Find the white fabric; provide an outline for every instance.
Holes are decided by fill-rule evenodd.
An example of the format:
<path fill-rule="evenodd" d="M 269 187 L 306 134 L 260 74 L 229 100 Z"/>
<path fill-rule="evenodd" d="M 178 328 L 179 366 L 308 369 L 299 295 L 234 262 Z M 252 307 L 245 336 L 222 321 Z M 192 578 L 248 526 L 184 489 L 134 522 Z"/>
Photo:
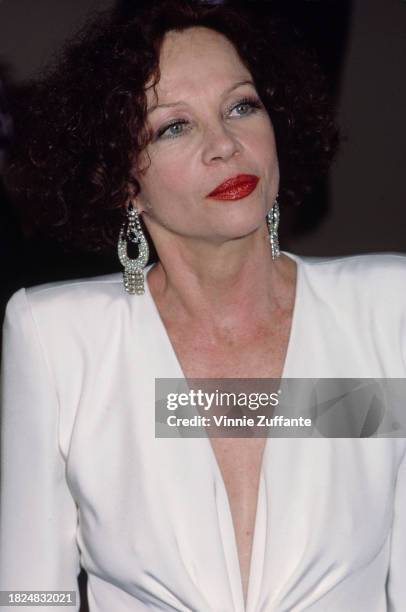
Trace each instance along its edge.
<path fill-rule="evenodd" d="M 123 290 L 121 273 L 43 285 L 17 291 L 8 303 L 4 328 L 2 395 L 2 458 L 0 548 L 0 590 L 74 590 L 80 562 L 87 571 L 90 612 L 184 611 L 209 612 L 244 612 L 244 603 L 231 513 L 224 484 L 209 439 L 156 439 L 154 433 L 154 377 L 182 377 L 181 369 L 149 291 L 143 296 L 129 296 Z M 404 612 L 406 605 L 406 439 L 268 439 L 263 456 L 246 612 Z M 298 263 L 297 295 L 283 377 L 406 377 L 406 256 L 390 254 L 311 260 L 287 254 Z"/>

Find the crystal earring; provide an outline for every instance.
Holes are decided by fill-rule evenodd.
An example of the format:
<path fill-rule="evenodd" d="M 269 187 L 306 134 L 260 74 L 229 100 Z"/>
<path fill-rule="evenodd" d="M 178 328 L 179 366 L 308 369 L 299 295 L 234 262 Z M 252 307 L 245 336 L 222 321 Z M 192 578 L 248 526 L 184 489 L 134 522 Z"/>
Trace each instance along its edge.
<path fill-rule="evenodd" d="M 271 244 L 271 254 L 273 260 L 277 259 L 280 255 L 279 244 L 278 231 L 280 215 L 279 205 L 278 201 L 276 197 L 271 210 L 266 214 L 267 221 L 270 244 Z"/>
<path fill-rule="evenodd" d="M 145 291 L 143 270 L 148 261 L 149 255 L 149 250 L 148 243 L 142 229 L 138 212 L 130 202 L 127 209 L 127 219 L 121 226 L 117 247 L 119 260 L 124 267 L 123 274 L 123 282 L 125 290 L 130 294 L 142 295 Z M 128 256 L 127 247 L 129 243 L 138 244 L 138 257 L 133 259 Z"/>

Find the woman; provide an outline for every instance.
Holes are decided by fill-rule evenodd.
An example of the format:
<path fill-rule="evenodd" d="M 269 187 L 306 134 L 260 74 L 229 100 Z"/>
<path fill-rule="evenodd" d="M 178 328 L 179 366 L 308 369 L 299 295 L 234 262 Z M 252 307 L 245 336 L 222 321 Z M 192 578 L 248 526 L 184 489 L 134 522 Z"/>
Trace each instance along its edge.
<path fill-rule="evenodd" d="M 153 409 L 155 378 L 286 378 L 405 377 L 406 260 L 403 256 L 371 255 L 316 262 L 278 251 L 278 194 L 286 201 L 330 159 L 337 139 L 325 97 L 316 97 L 307 79 L 304 90 L 279 38 L 263 31 L 250 14 L 181 0 L 156 3 L 123 23 L 113 17 L 90 27 L 82 41 L 71 44 L 59 69 L 33 91 L 29 151 L 16 153 L 8 176 L 28 200 L 35 184 L 47 213 L 52 200 L 66 209 L 64 231 L 71 242 L 84 235 L 94 246 L 111 238 L 111 226 L 119 210 L 128 216 L 118 243 L 125 273 L 50 284 L 19 290 L 9 301 L 4 329 L 1 551 L 0 587 L 5 590 L 75 590 L 80 565 L 87 570 L 90 612 L 143 610 L 222 611 L 400 612 L 406 606 L 406 444 L 404 438 L 372 440 L 333 439 L 155 438 Z M 156 249 L 159 261 L 143 270 L 148 252 L 146 233 Z M 127 260 L 126 249 L 131 239 L 140 245 L 136 263 Z M 82 98 L 85 83 L 92 93 L 91 105 Z M 291 182 L 279 185 L 279 168 L 283 169 Z M 299 153 L 313 151 L 310 165 Z M 30 181 L 22 180 L 31 167 Z"/>

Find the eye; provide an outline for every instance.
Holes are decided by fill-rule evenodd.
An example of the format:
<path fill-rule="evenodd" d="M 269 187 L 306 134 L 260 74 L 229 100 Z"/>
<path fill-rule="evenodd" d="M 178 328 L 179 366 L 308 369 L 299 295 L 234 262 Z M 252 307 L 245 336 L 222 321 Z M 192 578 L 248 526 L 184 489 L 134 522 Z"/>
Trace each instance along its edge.
<path fill-rule="evenodd" d="M 229 114 L 230 113 L 235 110 L 237 110 L 237 116 L 246 116 L 255 113 L 257 110 L 262 108 L 262 105 L 259 99 L 255 98 L 244 98 L 231 106 L 228 110 Z"/>
<path fill-rule="evenodd" d="M 154 140 L 165 139 L 173 139 L 181 136 L 186 132 L 188 127 L 190 128 L 189 122 L 183 118 L 178 120 L 175 120 L 159 129 L 156 134 Z M 245 97 L 227 108 L 227 114 L 230 114 L 237 109 L 237 117 L 243 117 L 248 116 L 263 108 L 261 101 L 257 98 Z"/>
<path fill-rule="evenodd" d="M 156 139 L 163 138 L 175 138 L 181 135 L 185 132 L 184 126 L 185 126 L 189 123 L 185 120 L 178 120 L 173 122 L 168 125 L 166 125 L 159 129 L 156 135 Z"/>

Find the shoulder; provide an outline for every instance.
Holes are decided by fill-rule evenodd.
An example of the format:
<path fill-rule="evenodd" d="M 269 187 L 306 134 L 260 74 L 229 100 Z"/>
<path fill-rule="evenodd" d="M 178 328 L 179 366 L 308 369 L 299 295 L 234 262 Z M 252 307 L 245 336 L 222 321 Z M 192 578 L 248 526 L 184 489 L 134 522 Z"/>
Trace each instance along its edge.
<path fill-rule="evenodd" d="M 336 321 L 343 326 L 347 323 L 351 328 L 370 330 L 378 328 L 388 333 L 392 330 L 395 338 L 406 333 L 406 255 L 394 253 L 372 253 L 352 256 L 328 258 L 298 257 L 298 268 L 302 275 L 302 292 L 304 287 L 308 296 L 312 295 L 312 307 L 317 309 L 317 316 L 321 319 L 324 314 L 330 321 Z"/>
<path fill-rule="evenodd" d="M 344 275 L 352 277 L 363 277 L 365 273 L 374 275 L 375 276 L 380 274 L 386 276 L 387 272 L 403 275 L 406 274 L 406 254 L 400 253 L 382 252 L 384 253 L 371 253 L 331 257 L 312 257 L 304 256 L 296 257 L 309 268 L 323 274 Z"/>
<path fill-rule="evenodd" d="M 114 274 L 100 275 L 87 278 L 79 278 L 46 283 L 26 288 L 27 298 L 33 304 L 56 302 L 61 304 L 66 301 L 70 301 L 85 300 L 87 296 L 93 299 L 103 299 L 104 296 L 117 294 L 123 276 L 119 272 Z"/>
<path fill-rule="evenodd" d="M 27 345 L 40 347 L 62 389 L 68 369 L 71 384 L 75 376 L 80 376 L 101 358 L 115 351 L 122 342 L 123 336 L 131 330 L 135 337 L 141 338 L 140 330 L 145 321 L 143 313 L 148 311 L 148 300 L 141 296 L 130 295 L 124 290 L 121 273 L 47 283 L 17 290 L 8 301 L 3 327 L 6 351 L 15 346 L 16 354 L 23 354 Z"/>
<path fill-rule="evenodd" d="M 20 325 L 24 322 L 32 322 L 41 328 L 51 330 L 57 328 L 59 333 L 64 327 L 68 327 L 72 324 L 81 328 L 83 332 L 90 327 L 96 325 L 97 321 L 105 315 L 112 303 L 118 304 L 126 298 L 122 285 L 122 276 L 119 272 L 114 274 L 104 275 L 45 283 L 26 288 L 24 287 L 13 293 L 6 305 L 5 324 Z"/>
<path fill-rule="evenodd" d="M 406 255 L 393 253 L 369 254 L 324 259 L 308 258 L 298 258 L 299 281 L 302 308 L 305 312 L 307 324 L 324 333 L 327 346 L 326 351 L 330 350 L 331 342 L 336 347 L 337 355 L 347 355 L 346 360 L 342 360 L 343 371 L 353 371 L 364 372 L 363 376 L 371 376 L 371 372 L 375 372 L 375 376 L 393 377 L 404 376 L 406 364 Z"/>
<path fill-rule="evenodd" d="M 315 290 L 319 288 L 321 292 L 327 287 L 337 295 L 341 291 L 348 297 L 349 293 L 356 296 L 373 297 L 385 301 L 389 298 L 399 297 L 406 305 L 406 254 L 394 253 L 371 253 L 358 255 L 326 258 L 315 258 L 307 257 L 299 258 L 304 272 L 313 285 Z"/>

